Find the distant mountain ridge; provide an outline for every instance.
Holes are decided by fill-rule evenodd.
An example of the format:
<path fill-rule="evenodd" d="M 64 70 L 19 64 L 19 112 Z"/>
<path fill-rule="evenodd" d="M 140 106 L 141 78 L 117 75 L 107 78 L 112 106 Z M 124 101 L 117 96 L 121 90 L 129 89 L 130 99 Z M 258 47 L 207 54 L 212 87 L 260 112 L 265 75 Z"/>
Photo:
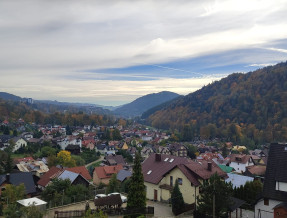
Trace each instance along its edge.
<path fill-rule="evenodd" d="M 287 140 L 287 61 L 276 65 L 267 67 L 251 72 L 245 74 L 241 73 L 236 73 L 232 74 L 227 77 L 206 86 L 195 92 L 174 100 L 160 110 L 156 110 L 147 118 L 148 124 L 160 129 L 175 129 L 180 130 L 183 134 L 191 132 L 191 135 L 187 138 L 200 137 L 208 138 L 217 136 L 232 140 L 232 136 L 236 138 L 232 141 L 239 141 L 240 137 L 246 140 L 254 140 L 256 143 Z"/>
<path fill-rule="evenodd" d="M 179 94 L 167 91 L 163 91 L 163 92 L 149 94 L 136 99 L 132 102 L 124 105 L 119 108 L 113 111 L 114 114 L 120 116 L 128 118 L 137 117 L 135 116 L 140 116 L 146 111 L 150 109 L 163 103 L 167 102 L 180 96 Z"/>

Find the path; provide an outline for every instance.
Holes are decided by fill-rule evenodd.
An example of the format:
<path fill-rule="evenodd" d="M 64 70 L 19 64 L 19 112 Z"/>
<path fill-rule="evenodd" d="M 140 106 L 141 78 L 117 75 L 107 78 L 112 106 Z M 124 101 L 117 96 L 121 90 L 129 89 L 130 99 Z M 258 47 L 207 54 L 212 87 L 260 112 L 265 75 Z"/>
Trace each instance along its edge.
<path fill-rule="evenodd" d="M 103 160 L 104 158 L 105 157 L 101 155 L 99 159 L 95 161 L 89 163 L 85 165 L 86 168 L 91 165 L 95 163 Z"/>

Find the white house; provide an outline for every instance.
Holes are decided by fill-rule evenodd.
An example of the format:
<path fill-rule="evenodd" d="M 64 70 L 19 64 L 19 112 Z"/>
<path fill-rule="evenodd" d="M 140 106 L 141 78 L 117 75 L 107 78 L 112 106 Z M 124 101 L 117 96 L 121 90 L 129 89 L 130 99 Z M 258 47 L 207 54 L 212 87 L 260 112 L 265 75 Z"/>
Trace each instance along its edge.
<path fill-rule="evenodd" d="M 255 218 L 272 218 L 287 217 L 287 167 L 286 169 L 287 163 L 287 144 L 280 144 L 276 143 L 270 145 L 269 155 L 267 165 L 263 189 L 262 198 L 258 200 L 255 206 Z"/>
<path fill-rule="evenodd" d="M 246 167 L 255 165 L 251 155 L 233 154 L 231 154 L 230 159 L 230 164 L 229 166 L 234 168 L 237 173 L 244 173 L 246 171 Z"/>
<path fill-rule="evenodd" d="M 23 138 L 19 137 L 16 137 L 12 139 L 13 143 L 15 144 L 13 148 L 13 152 L 17 151 L 18 149 L 22 147 L 26 147 L 27 145 L 27 140 L 26 142 Z"/>

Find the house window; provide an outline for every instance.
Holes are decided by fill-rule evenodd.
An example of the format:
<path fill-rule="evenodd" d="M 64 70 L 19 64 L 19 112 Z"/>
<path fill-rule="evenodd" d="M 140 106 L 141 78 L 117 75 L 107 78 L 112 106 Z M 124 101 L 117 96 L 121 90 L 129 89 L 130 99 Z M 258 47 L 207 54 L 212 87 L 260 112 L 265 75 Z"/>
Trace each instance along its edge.
<path fill-rule="evenodd" d="M 173 186 L 173 176 L 170 176 L 170 186 Z"/>
<path fill-rule="evenodd" d="M 269 199 L 265 198 L 264 199 L 264 205 L 269 206 Z"/>
<path fill-rule="evenodd" d="M 182 178 L 178 178 L 178 184 L 181 185 L 182 185 Z"/>

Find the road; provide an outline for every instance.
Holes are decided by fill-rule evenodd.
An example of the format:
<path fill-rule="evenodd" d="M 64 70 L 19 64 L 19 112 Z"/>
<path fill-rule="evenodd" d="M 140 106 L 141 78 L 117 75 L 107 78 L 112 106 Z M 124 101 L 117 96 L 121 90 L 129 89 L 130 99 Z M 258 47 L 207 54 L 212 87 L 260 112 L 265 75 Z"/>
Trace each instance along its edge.
<path fill-rule="evenodd" d="M 85 165 L 86 168 L 91 165 L 95 163 L 103 160 L 104 158 L 104 156 L 99 156 L 101 157 L 97 160 L 89 163 Z"/>

